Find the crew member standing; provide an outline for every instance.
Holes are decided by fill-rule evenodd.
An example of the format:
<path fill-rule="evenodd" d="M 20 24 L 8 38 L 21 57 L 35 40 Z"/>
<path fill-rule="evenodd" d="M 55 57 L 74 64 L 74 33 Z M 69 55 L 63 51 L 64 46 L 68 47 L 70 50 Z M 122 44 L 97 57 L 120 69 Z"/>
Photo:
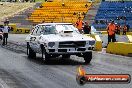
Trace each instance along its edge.
<path fill-rule="evenodd" d="M 111 43 L 111 39 L 113 43 L 114 42 L 116 41 L 115 37 L 115 33 L 116 25 L 115 26 L 114 21 L 110 21 L 112 22 L 107 26 L 108 38 L 108 45 L 110 41 Z"/>
<path fill-rule="evenodd" d="M 121 27 L 119 23 L 118 28 L 118 33 L 120 36 L 120 33 Z"/>
<path fill-rule="evenodd" d="M 84 34 L 90 34 L 91 28 L 88 23 L 89 22 L 85 22 L 85 24 L 83 28 Z"/>
<path fill-rule="evenodd" d="M 3 35 L 3 45 L 7 45 L 7 41 L 9 29 L 10 29 L 8 25 L 9 24 L 5 22 L 4 24 L 4 28 L 2 29 Z"/>
<path fill-rule="evenodd" d="M 81 34 L 82 32 L 83 20 L 82 22 L 81 17 L 79 17 L 77 23 L 76 21 L 76 26 L 78 29 Z"/>
<path fill-rule="evenodd" d="M 117 26 L 117 34 L 120 35 L 120 30 L 121 28 L 119 24 Z"/>
<path fill-rule="evenodd" d="M 123 31 L 123 35 L 126 35 L 127 30 L 127 26 L 125 25 L 124 24 Z"/>

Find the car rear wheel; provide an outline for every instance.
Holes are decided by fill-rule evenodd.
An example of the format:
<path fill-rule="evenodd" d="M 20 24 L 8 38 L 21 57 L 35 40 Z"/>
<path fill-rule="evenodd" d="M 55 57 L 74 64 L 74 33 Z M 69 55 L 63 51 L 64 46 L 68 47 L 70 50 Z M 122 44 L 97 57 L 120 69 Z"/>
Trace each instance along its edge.
<path fill-rule="evenodd" d="M 86 64 L 89 64 L 91 62 L 92 56 L 92 52 L 86 52 L 88 53 L 84 53 L 83 56 L 84 59 Z"/>

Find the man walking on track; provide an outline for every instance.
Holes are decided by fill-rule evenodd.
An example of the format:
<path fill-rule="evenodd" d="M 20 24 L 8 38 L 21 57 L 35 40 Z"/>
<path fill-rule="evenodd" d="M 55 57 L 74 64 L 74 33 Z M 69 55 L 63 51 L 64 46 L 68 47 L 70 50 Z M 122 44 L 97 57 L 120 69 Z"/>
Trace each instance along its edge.
<path fill-rule="evenodd" d="M 4 28 L 2 29 L 3 35 L 3 44 L 1 45 L 7 45 L 7 42 L 8 34 L 10 27 L 9 29 L 8 23 L 4 22 Z"/>

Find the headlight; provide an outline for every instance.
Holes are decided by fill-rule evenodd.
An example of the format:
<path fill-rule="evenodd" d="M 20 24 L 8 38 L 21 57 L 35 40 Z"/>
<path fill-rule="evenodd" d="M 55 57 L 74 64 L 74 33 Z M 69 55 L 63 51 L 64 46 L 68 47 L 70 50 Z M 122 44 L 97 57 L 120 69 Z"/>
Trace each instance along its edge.
<path fill-rule="evenodd" d="M 94 45 L 95 43 L 95 41 L 89 41 L 89 45 Z"/>
<path fill-rule="evenodd" d="M 52 48 L 55 44 L 55 42 L 50 42 L 49 41 L 48 46 Z"/>

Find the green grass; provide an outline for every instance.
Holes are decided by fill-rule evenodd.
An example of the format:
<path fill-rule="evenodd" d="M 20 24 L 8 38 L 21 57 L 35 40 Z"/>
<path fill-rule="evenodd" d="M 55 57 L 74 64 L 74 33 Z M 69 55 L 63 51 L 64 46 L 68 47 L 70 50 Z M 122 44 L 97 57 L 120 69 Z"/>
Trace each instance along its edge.
<path fill-rule="evenodd" d="M 45 0 L 34 0 L 37 2 L 45 2 Z"/>

